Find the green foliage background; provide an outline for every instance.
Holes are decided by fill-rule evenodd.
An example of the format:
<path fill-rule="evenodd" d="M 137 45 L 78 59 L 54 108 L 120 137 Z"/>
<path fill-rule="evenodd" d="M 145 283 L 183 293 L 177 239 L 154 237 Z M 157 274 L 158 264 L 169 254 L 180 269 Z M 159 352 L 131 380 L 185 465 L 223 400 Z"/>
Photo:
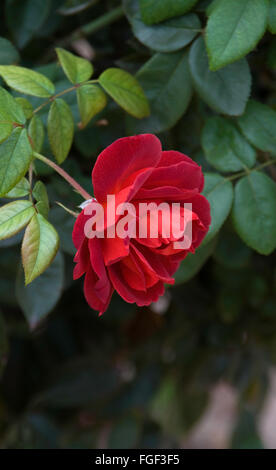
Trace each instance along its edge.
<path fill-rule="evenodd" d="M 165 148 L 182 151 L 199 163 L 205 172 L 205 194 L 211 205 L 213 223 L 206 240 L 196 253 L 185 260 L 176 275 L 176 286 L 168 289 L 164 305 L 138 309 L 115 296 L 108 311 L 100 318 L 85 304 L 81 281 L 72 282 L 74 250 L 71 237 L 74 220 L 56 201 L 75 211 L 82 200 L 62 178 L 40 161 L 35 161 L 33 193 L 39 215 L 35 223 L 44 226 L 42 232 L 53 239 L 53 253 L 58 248 L 52 225 L 60 237 L 60 248 L 51 265 L 38 278 L 25 266 L 26 280 L 35 279 L 25 288 L 20 251 L 22 231 L 0 242 L 0 446 L 4 448 L 113 448 L 181 447 L 187 435 L 206 410 L 212 387 L 223 380 L 237 390 L 239 411 L 230 446 L 237 448 L 258 448 L 263 446 L 257 430 L 257 421 L 268 390 L 270 369 L 276 362 L 276 280 L 275 258 L 276 238 L 276 81 L 276 0 L 260 0 L 123 0 L 6 0 L 0 4 L 0 68 L 1 84 L 0 102 L 0 121 L 12 117 L 0 127 L 0 186 L 1 190 L 0 235 L 6 230 L 15 233 L 14 227 L 4 225 L 7 214 L 6 204 L 16 199 L 15 211 L 24 210 L 24 219 L 17 219 L 18 228 L 28 224 L 33 214 L 27 196 L 31 188 L 26 178 L 15 184 L 27 171 L 31 156 L 26 129 L 11 128 L 10 119 L 24 125 L 28 120 L 28 131 L 37 152 L 55 160 L 87 190 L 91 193 L 91 170 L 99 152 L 120 136 L 146 132 L 157 133 Z M 68 64 L 68 56 L 59 58 L 63 68 L 57 63 L 56 47 L 84 56 L 88 53 L 101 86 L 101 93 L 81 86 L 82 91 L 65 94 L 50 107 L 44 105 L 36 118 L 32 114 L 52 93 L 52 83 L 58 93 L 81 81 L 88 80 L 92 72 L 91 66 L 79 75 Z M 110 80 L 114 80 L 114 67 L 126 71 L 138 80 L 149 102 L 151 112 L 148 117 L 147 104 L 136 81 L 122 74 L 129 92 L 121 94 Z M 12 64 L 29 69 L 14 85 Z M 45 75 L 37 84 L 30 69 Z M 60 135 L 55 130 L 58 120 L 66 123 Z M 8 158 L 12 161 L 9 172 L 3 173 Z M 35 82 L 26 85 L 26 75 Z M 133 99 L 133 90 L 138 90 L 138 98 Z"/>

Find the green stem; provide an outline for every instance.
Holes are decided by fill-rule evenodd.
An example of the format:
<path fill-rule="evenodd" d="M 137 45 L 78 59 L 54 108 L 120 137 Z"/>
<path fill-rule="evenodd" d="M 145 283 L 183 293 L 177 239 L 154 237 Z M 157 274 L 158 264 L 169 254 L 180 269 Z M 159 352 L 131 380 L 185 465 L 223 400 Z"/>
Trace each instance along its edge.
<path fill-rule="evenodd" d="M 92 197 L 89 193 L 76 182 L 68 173 L 55 163 L 51 160 L 40 154 L 36 152 L 33 153 L 33 154 L 35 158 L 36 158 L 43 162 L 52 168 L 59 174 L 86 200 L 91 199 Z"/>
<path fill-rule="evenodd" d="M 262 169 L 266 167 L 276 163 L 276 159 L 272 159 L 267 161 L 262 164 L 251 169 L 246 169 L 246 170 L 235 174 L 225 178 L 226 180 L 231 181 L 243 176 L 250 175 L 252 172 L 261 170 Z"/>
<path fill-rule="evenodd" d="M 58 93 L 54 95 L 50 98 L 44 102 L 33 111 L 33 115 L 40 111 L 42 109 L 46 106 L 52 102 L 56 99 L 70 92 L 71 92 L 84 85 L 92 83 L 96 83 L 99 81 L 97 80 L 89 80 L 80 84 L 76 84 L 73 86 Z"/>
<path fill-rule="evenodd" d="M 119 19 L 124 16 L 124 11 L 122 6 L 120 6 L 108 12 L 96 19 L 79 28 L 79 29 L 72 34 L 71 39 L 72 40 L 78 39 L 83 35 L 87 36 L 96 32 L 106 26 L 110 24 L 111 24 Z"/>

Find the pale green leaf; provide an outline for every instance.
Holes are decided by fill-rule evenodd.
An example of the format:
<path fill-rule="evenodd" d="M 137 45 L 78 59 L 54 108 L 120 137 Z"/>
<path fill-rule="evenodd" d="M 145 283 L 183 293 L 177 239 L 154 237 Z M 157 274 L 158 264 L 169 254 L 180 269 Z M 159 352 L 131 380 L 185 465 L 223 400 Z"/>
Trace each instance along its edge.
<path fill-rule="evenodd" d="M 224 172 L 232 172 L 239 171 L 245 168 L 250 168 L 255 164 L 256 158 L 256 152 L 247 141 L 239 132 L 231 122 L 221 117 L 214 117 L 207 120 L 203 129 L 201 138 L 202 142 L 202 146 L 208 162 L 218 170 Z"/>
<path fill-rule="evenodd" d="M 77 97 L 79 109 L 81 117 L 82 127 L 85 127 L 93 117 L 97 114 L 105 107 L 107 103 L 107 99 L 105 94 L 99 86 L 93 85 L 84 85 L 79 87 L 77 91 Z"/>
<path fill-rule="evenodd" d="M 261 254 L 268 255 L 274 251 L 276 247 L 276 183 L 263 173 L 258 172 L 254 172 L 249 175 L 241 179 L 237 184 L 235 188 L 235 195 L 232 215 L 237 233 L 246 244 Z"/>
<path fill-rule="evenodd" d="M 15 100 L 21 107 L 23 111 L 26 118 L 26 119 L 30 119 L 32 116 L 34 108 L 33 107 L 31 103 L 25 98 L 21 97 L 16 97 Z"/>
<path fill-rule="evenodd" d="M 206 41 L 208 53 L 210 61 L 210 68 L 214 71 L 242 58 L 249 52 L 254 49 L 256 45 L 263 35 L 266 29 L 268 12 L 268 0 L 221 0 L 212 11 L 207 24 L 206 35 Z"/>
<path fill-rule="evenodd" d="M 0 208 L 0 240 L 2 240 L 11 237 L 24 228 L 28 223 L 32 217 L 35 213 L 35 210 L 31 202 L 26 200 L 19 200 L 8 203 Z"/>
<path fill-rule="evenodd" d="M 24 235 L 22 246 L 22 258 L 25 275 L 25 281 L 26 285 L 33 281 L 37 277 L 44 272 L 53 260 L 57 252 L 59 243 L 59 238 L 57 233 L 53 226 L 40 214 L 35 214 L 28 225 Z"/>
<path fill-rule="evenodd" d="M 89 80 L 93 73 L 93 67 L 91 63 L 87 60 L 83 58 L 77 56 L 61 48 L 57 48 L 56 52 L 58 56 L 58 59 L 62 67 L 64 72 L 69 80 L 74 84 L 82 83 L 83 82 Z"/>
<path fill-rule="evenodd" d="M 55 90 L 54 84 L 45 76 L 37 72 L 27 68 L 16 66 L 11 65 L 9 66 L 0 66 L 0 74 L 9 87 L 19 92 L 24 94 L 31 95 L 39 97 L 49 97 L 54 94 Z"/>
<path fill-rule="evenodd" d="M 29 167 L 32 157 L 32 150 L 28 138 L 26 129 L 16 128 L 9 137 L 0 147 L 0 197 L 5 195 L 7 193 L 16 185 L 25 174 Z"/>
<path fill-rule="evenodd" d="M 125 71 L 117 68 L 109 68 L 102 73 L 99 78 L 99 82 L 108 94 L 124 109 L 130 114 L 138 118 L 142 118 L 148 116 L 150 112 L 149 105 L 142 88 L 136 79 L 132 75 Z"/>
<path fill-rule="evenodd" d="M 30 184 L 28 180 L 25 177 L 23 178 L 6 194 L 5 193 L 5 198 L 19 198 L 27 196 L 30 192 Z"/>
<path fill-rule="evenodd" d="M 52 151 L 55 157 L 60 165 L 67 157 L 71 147 L 73 141 L 74 129 L 74 121 L 72 113 L 70 108 L 64 100 L 60 99 L 56 99 L 52 104 L 49 112 L 48 119 L 48 135 Z"/>
<path fill-rule="evenodd" d="M 209 71 L 208 59 L 203 38 L 199 38 L 193 44 L 190 50 L 189 60 L 191 73 L 196 91 L 200 96 L 211 108 L 220 113 L 228 115 L 235 116 L 243 114 L 251 89 L 251 76 L 249 67 L 247 61 L 243 59 L 216 72 Z"/>
<path fill-rule="evenodd" d="M 39 213 L 40 213 L 46 218 L 48 218 L 49 208 L 49 201 L 46 187 L 41 181 L 37 181 L 33 189 L 32 194 L 34 198 L 35 198 L 37 202 L 36 207 Z"/>
<path fill-rule="evenodd" d="M 1 121 L 8 121 L 12 123 L 22 124 L 22 125 L 26 123 L 26 118 L 23 110 L 21 105 L 13 97 L 8 91 L 1 87 L 0 88 L 0 117 Z"/>
<path fill-rule="evenodd" d="M 28 133 L 31 140 L 32 146 L 33 148 L 36 152 L 40 152 L 42 148 L 44 141 L 45 132 L 44 131 L 44 126 L 42 121 L 40 117 L 35 114 L 30 121 L 28 129 Z"/>

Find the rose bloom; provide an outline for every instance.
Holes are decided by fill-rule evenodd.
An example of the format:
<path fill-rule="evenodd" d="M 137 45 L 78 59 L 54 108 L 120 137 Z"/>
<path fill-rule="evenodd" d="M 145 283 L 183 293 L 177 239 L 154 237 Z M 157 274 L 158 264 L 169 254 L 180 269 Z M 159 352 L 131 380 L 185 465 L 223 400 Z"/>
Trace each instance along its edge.
<path fill-rule="evenodd" d="M 91 216 L 84 209 L 78 216 L 73 231 L 73 241 L 76 248 L 74 280 L 84 275 L 84 294 L 89 305 L 102 314 L 108 308 L 114 289 L 126 301 L 143 307 L 157 301 L 164 292 L 164 284 L 174 284 L 173 276 L 182 260 L 199 246 L 207 233 L 210 223 L 210 207 L 206 198 L 200 194 L 203 190 L 204 180 L 201 168 L 187 156 L 177 151 L 163 151 L 159 139 L 151 133 L 118 139 L 99 155 L 92 173 L 92 181 L 96 200 L 106 208 L 107 195 L 115 195 L 116 207 L 121 203 L 130 202 L 136 207 L 141 202 L 147 203 L 154 202 L 158 204 L 167 202 L 171 208 L 173 203 L 192 203 L 192 235 L 191 246 L 187 249 L 176 249 L 174 245 L 175 239 L 173 235 L 164 238 L 161 233 L 155 238 L 139 238 L 139 232 L 137 237 L 116 238 L 87 238 L 85 234 L 85 224 Z"/>

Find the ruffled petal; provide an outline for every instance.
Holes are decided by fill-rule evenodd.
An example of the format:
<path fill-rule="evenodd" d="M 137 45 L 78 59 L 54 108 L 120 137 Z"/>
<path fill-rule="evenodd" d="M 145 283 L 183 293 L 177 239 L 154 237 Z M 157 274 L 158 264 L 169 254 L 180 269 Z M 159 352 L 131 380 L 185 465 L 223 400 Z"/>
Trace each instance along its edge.
<path fill-rule="evenodd" d="M 144 134 L 120 139 L 116 141 L 104 150 L 99 156 L 94 167 L 92 174 L 92 179 L 94 190 L 94 194 L 98 201 L 105 201 L 107 194 L 116 194 L 122 189 L 134 183 L 134 175 L 139 176 L 139 172 L 143 172 L 150 168 L 155 168 L 158 164 L 161 158 L 161 144 L 159 140 L 156 136 L 149 134 Z"/>

